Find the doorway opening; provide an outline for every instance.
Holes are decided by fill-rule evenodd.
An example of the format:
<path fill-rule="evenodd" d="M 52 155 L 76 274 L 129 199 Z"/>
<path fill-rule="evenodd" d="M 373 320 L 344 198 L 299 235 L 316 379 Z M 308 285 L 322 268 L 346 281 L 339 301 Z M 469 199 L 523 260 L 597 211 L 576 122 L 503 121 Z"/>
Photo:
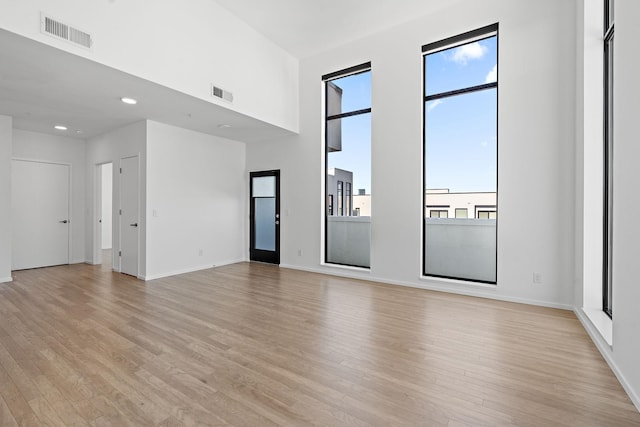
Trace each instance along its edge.
<path fill-rule="evenodd" d="M 113 247 L 113 164 L 112 162 L 96 165 L 96 218 L 96 226 L 94 256 L 95 264 L 100 264 L 111 271 L 114 267 L 112 253 Z"/>

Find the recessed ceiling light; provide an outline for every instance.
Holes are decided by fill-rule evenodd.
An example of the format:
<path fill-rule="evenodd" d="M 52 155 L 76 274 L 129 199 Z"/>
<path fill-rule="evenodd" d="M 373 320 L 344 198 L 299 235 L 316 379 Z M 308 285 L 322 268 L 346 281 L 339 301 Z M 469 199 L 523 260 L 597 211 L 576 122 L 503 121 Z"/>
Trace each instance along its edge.
<path fill-rule="evenodd" d="M 128 104 L 133 105 L 137 104 L 137 100 L 132 98 L 126 97 L 122 97 L 121 100 L 124 103 Z"/>
<path fill-rule="evenodd" d="M 62 125 L 56 125 L 53 127 L 57 130 L 59 130 L 63 131 L 67 130 L 67 127 Z"/>
<path fill-rule="evenodd" d="M 233 127 L 229 124 L 220 124 L 216 126 L 221 129 L 229 128 Z"/>

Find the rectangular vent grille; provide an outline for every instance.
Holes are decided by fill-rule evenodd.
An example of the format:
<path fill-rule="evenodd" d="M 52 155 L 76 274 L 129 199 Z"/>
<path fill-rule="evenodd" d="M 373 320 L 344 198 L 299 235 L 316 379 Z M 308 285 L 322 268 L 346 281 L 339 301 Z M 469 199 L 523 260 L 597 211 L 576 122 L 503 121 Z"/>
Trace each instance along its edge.
<path fill-rule="evenodd" d="M 83 46 L 87 48 L 91 48 L 92 42 L 91 35 L 87 33 L 72 27 L 70 27 L 69 36 L 69 41 Z"/>
<path fill-rule="evenodd" d="M 90 34 L 66 24 L 60 21 L 47 16 L 43 13 L 41 16 L 41 32 L 67 41 L 80 46 L 91 49 L 92 45 L 92 38 Z"/>
<path fill-rule="evenodd" d="M 45 16 L 45 32 L 58 37 L 68 40 L 69 37 L 68 34 L 69 33 L 67 25 L 51 19 Z"/>
<path fill-rule="evenodd" d="M 233 102 L 233 94 L 229 91 L 223 89 L 214 85 L 212 85 L 211 95 L 214 97 L 218 98 L 231 103 Z"/>

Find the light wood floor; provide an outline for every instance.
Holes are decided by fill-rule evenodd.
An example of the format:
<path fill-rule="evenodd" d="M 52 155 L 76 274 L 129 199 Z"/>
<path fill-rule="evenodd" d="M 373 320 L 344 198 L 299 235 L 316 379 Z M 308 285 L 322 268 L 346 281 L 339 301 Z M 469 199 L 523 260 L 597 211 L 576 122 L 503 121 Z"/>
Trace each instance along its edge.
<path fill-rule="evenodd" d="M 227 425 L 250 426 L 296 425 L 359 426 L 367 425 L 434 426 L 520 425 L 529 426 L 617 426 L 640 425 L 640 416 L 572 312 L 419 290 L 299 272 L 266 265 L 244 263 L 148 282 L 108 271 L 108 263 L 104 266 L 75 265 L 15 272 L 13 283 L 0 284 L 0 425 L 137 426 Z"/>

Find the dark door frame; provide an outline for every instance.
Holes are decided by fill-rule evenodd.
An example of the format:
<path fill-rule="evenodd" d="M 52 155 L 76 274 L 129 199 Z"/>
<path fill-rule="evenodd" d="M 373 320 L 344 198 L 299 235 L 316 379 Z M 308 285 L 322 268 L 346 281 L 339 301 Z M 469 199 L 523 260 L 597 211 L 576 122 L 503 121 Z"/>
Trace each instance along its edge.
<path fill-rule="evenodd" d="M 280 222 L 281 218 L 280 211 L 280 170 L 270 170 L 264 171 L 250 172 L 250 190 L 249 194 L 250 208 L 250 260 L 275 264 L 280 264 Z M 275 251 L 255 249 L 255 199 L 253 196 L 253 178 L 258 177 L 264 177 L 267 176 L 274 176 L 276 188 L 275 202 Z"/>

